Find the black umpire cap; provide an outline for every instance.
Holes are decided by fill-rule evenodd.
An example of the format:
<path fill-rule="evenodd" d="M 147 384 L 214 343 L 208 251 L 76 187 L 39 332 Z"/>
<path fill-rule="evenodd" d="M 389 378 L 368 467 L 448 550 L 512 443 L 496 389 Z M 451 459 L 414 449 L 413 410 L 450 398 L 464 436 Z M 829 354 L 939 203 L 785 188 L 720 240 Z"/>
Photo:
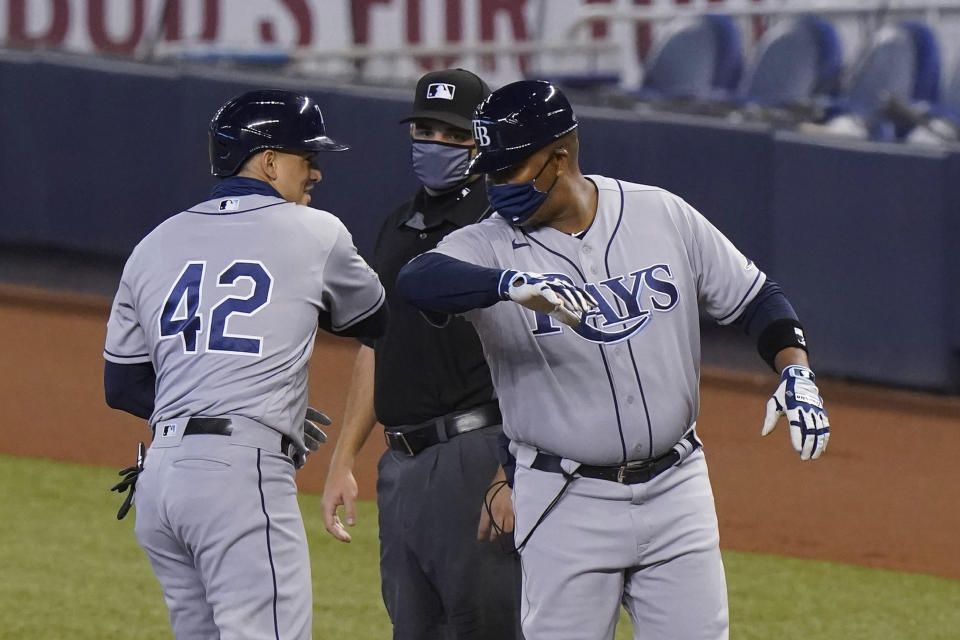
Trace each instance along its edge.
<path fill-rule="evenodd" d="M 491 93 L 490 88 L 481 78 L 469 71 L 457 68 L 430 72 L 421 77 L 417 84 L 412 113 L 399 122 L 407 122 L 417 119 L 434 119 L 465 130 L 471 130 L 473 113 L 477 105 Z"/>

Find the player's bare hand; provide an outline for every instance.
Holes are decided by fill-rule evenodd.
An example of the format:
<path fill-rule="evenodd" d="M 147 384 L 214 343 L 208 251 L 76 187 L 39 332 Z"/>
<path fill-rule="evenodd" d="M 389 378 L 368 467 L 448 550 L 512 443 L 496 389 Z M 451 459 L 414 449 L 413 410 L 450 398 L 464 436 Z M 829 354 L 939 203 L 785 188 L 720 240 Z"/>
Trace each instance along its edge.
<path fill-rule="evenodd" d="M 514 526 L 514 515 L 512 499 L 512 491 L 504 479 L 493 483 L 488 489 L 481 510 L 477 536 L 479 541 L 496 541 L 500 535 L 512 533 Z"/>
<path fill-rule="evenodd" d="M 547 276 L 537 273 L 508 271 L 505 275 L 507 279 L 505 293 L 507 298 L 529 309 L 546 314 L 571 327 L 577 326 L 588 311 L 597 308 L 597 303 L 592 295 L 568 281 L 556 276 Z"/>
<path fill-rule="evenodd" d="M 800 454 L 801 460 L 817 459 L 823 453 L 828 444 L 830 432 L 830 424 L 823 406 L 823 401 L 815 382 L 815 376 L 809 368 L 799 365 L 793 365 L 783 368 L 780 383 L 767 404 L 764 423 L 761 435 L 765 436 L 774 430 L 781 416 L 786 415 L 790 428 L 790 435 L 793 448 Z"/>
<path fill-rule="evenodd" d="M 344 469 L 331 468 L 325 483 L 322 500 L 322 506 L 325 528 L 334 538 L 347 543 L 351 542 L 351 537 L 338 514 L 338 508 L 342 506 L 346 525 L 353 527 L 356 522 L 356 501 L 358 494 L 358 487 L 352 471 L 348 468 Z"/>

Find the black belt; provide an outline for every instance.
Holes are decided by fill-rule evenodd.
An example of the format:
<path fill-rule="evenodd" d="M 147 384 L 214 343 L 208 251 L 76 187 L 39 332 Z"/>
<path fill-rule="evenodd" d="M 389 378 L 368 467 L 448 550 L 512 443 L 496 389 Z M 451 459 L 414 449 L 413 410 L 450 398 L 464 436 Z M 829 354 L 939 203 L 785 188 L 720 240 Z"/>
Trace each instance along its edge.
<path fill-rule="evenodd" d="M 231 420 L 227 418 L 217 418 L 193 417 L 188 420 L 184 429 L 183 436 L 194 435 L 216 435 L 229 436 L 233 433 L 233 428 Z M 286 435 L 282 435 L 280 445 L 280 453 L 289 455 L 290 448 L 293 443 Z"/>
<path fill-rule="evenodd" d="M 475 430 L 503 423 L 498 403 L 494 401 L 469 410 L 454 412 L 411 427 L 385 428 L 385 437 L 388 448 L 412 456 L 431 446 L 444 442 L 456 436 Z"/>
<path fill-rule="evenodd" d="M 618 466 L 603 466 L 581 465 L 575 472 L 584 477 L 606 480 L 624 484 L 635 484 L 648 482 L 676 464 L 682 457 L 676 449 L 672 449 L 668 452 L 650 460 L 629 462 Z M 530 467 L 543 471 L 565 474 L 560 465 L 562 458 L 539 451 Z M 684 438 L 695 450 L 702 445 L 693 431 Z"/>

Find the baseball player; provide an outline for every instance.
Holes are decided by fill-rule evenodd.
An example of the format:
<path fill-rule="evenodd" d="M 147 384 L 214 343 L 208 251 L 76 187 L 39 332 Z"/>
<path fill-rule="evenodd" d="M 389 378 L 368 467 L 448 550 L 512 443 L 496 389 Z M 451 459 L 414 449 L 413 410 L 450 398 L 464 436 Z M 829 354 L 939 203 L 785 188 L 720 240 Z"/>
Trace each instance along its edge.
<path fill-rule="evenodd" d="M 425 74 L 416 85 L 412 113 L 401 121 L 410 129 L 412 167 L 422 186 L 411 199 L 399 206 L 383 222 L 372 263 L 385 283 L 391 321 L 385 336 L 358 351 L 342 427 L 324 490 L 323 507 L 327 530 L 336 538 L 349 543 L 350 536 L 336 512 L 342 504 L 347 525 L 354 525 L 357 487 L 352 471 L 356 456 L 379 420 L 385 425 L 388 446 L 379 463 L 377 488 L 382 592 L 396 640 L 443 638 L 506 640 L 519 636 L 519 561 L 515 554 L 477 538 L 483 500 L 498 468 L 498 439 L 502 436 L 501 417 L 477 334 L 463 319 L 456 319 L 440 330 L 427 324 L 417 309 L 391 293 L 399 268 L 453 231 L 491 215 L 482 180 L 464 173 L 475 151 L 471 120 L 475 107 L 491 92 L 481 78 L 464 69 L 444 69 Z M 489 492 L 492 513 L 499 526 L 513 527 L 509 490 L 499 485 Z M 492 532 L 488 516 L 481 538 Z"/>
<path fill-rule="evenodd" d="M 546 81 L 520 81 L 500 88 L 479 106 L 472 125 L 479 150 L 468 170 L 485 174 L 489 200 L 498 215 L 450 234 L 432 251 L 413 259 L 398 275 L 397 293 L 432 314 L 464 314 L 479 333 L 517 462 L 514 490 L 515 535 L 523 567 L 522 621 L 526 640 L 612 639 L 621 600 L 632 618 L 636 638 L 720 639 L 728 636 L 727 600 L 715 509 L 701 442 L 696 433 L 700 352 L 698 306 L 723 324 L 740 323 L 757 339 L 760 356 L 782 376 L 768 406 L 762 434 L 770 433 L 782 413 L 788 416 L 792 443 L 804 461 L 820 457 L 828 443 L 829 426 L 808 360 L 803 329 L 781 289 L 687 202 L 662 189 L 579 172 L 577 120 L 563 93 Z"/>
<path fill-rule="evenodd" d="M 312 98 L 287 91 L 262 90 L 245 93 L 224 104 L 208 128 L 212 174 L 222 178 L 210 198 L 164 221 L 137 245 L 126 263 L 108 323 L 105 351 L 105 393 L 109 406 L 149 419 L 154 439 L 136 481 L 136 534 L 162 586 L 175 637 L 183 639 L 228 638 L 310 638 L 312 614 L 311 580 L 306 536 L 296 498 L 295 472 L 316 439 L 305 435 L 307 368 L 318 327 L 338 335 L 372 338 L 382 335 L 386 322 L 385 294 L 377 276 L 358 255 L 348 231 L 334 215 L 304 206 L 321 174 L 315 163 L 315 154 L 348 149 L 327 136 L 321 111 Z"/>

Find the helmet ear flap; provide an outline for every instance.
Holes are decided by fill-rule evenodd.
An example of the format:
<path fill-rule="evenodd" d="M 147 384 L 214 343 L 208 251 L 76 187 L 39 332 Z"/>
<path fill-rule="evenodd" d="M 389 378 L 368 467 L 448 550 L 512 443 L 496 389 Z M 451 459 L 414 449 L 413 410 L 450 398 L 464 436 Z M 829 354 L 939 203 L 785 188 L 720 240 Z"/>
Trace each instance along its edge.
<path fill-rule="evenodd" d="M 234 175 L 238 172 L 245 161 L 253 152 L 237 145 L 234 137 L 222 131 L 215 131 L 211 129 L 209 133 L 209 157 L 212 175 L 219 177 L 228 177 Z"/>

